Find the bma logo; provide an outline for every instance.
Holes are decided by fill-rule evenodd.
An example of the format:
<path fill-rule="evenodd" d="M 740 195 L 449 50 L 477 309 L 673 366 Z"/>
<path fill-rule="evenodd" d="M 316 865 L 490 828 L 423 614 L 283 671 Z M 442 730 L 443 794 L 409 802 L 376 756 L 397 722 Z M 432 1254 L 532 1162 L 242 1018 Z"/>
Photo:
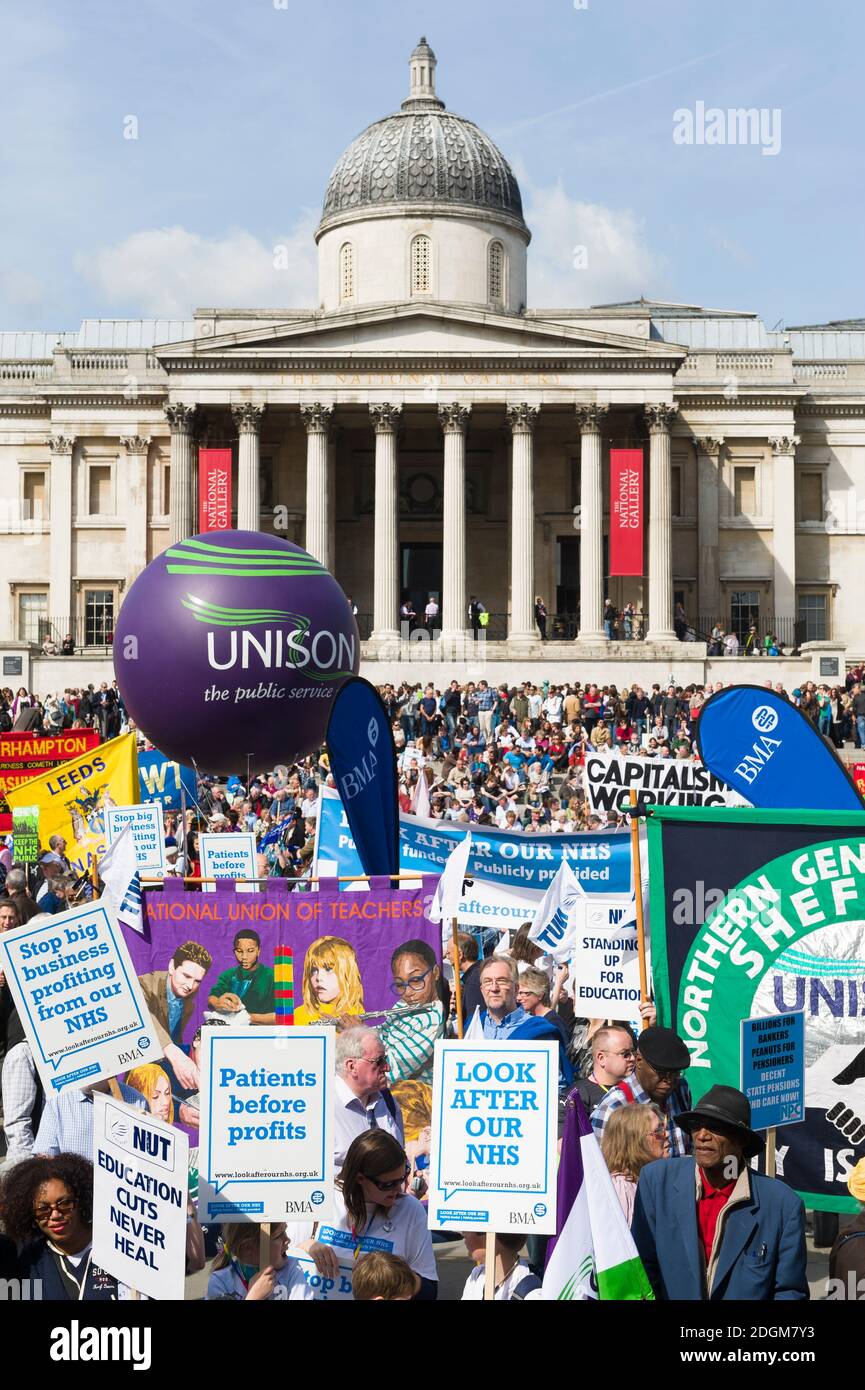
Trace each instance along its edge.
<path fill-rule="evenodd" d="M 777 726 L 779 721 L 777 711 L 767 704 L 756 707 L 752 715 L 752 724 L 762 734 L 771 733 Z"/>
<path fill-rule="evenodd" d="M 301 1215 L 311 1213 L 312 1209 L 312 1205 L 310 1201 L 305 1199 L 287 1200 L 285 1206 L 286 1215 Z"/>
<path fill-rule="evenodd" d="M 375 718 L 373 716 L 369 722 L 367 731 L 369 743 L 371 747 L 375 746 L 378 740 L 379 734 L 379 729 Z"/>
<path fill-rule="evenodd" d="M 377 757 L 371 750 L 353 769 L 345 774 L 340 780 L 340 790 L 345 800 L 350 800 L 363 790 L 365 786 L 373 780 L 377 766 Z"/>

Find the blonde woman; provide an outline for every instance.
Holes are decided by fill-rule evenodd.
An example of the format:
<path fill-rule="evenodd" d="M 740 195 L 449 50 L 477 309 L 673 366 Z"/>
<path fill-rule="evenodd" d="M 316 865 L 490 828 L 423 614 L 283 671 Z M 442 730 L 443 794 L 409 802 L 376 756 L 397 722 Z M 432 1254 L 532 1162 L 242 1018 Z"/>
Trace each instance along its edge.
<path fill-rule="evenodd" d="M 612 1112 L 604 1130 L 601 1148 L 619 1200 L 629 1225 L 632 1221 L 637 1183 L 641 1169 L 654 1160 L 669 1157 L 669 1146 L 664 1115 L 659 1106 L 653 1103 L 627 1105 Z"/>
<path fill-rule="evenodd" d="M 163 1067 L 156 1063 L 147 1063 L 132 1069 L 126 1076 L 125 1084 L 137 1091 L 147 1100 L 150 1113 L 165 1122 L 173 1124 L 175 1119 L 174 1104 L 169 1077 Z"/>
<path fill-rule="evenodd" d="M 353 947 L 343 938 L 325 936 L 315 940 L 310 946 L 305 957 L 302 982 L 303 1003 L 295 1012 L 296 1025 L 318 1024 L 324 1018 L 337 1018 L 344 1015 L 358 1015 L 364 1012 L 363 986 L 357 957 Z"/>

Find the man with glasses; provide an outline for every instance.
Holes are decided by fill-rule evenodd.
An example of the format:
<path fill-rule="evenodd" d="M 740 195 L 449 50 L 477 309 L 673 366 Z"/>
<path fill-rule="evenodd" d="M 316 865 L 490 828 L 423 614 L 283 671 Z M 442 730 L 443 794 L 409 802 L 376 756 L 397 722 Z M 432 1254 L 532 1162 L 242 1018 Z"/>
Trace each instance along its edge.
<path fill-rule="evenodd" d="M 387 1088 L 388 1074 L 387 1058 L 378 1031 L 361 1026 L 354 1026 L 340 1032 L 336 1040 L 335 1125 L 335 1172 L 339 1171 L 351 1142 L 366 1130 L 379 1128 L 391 1135 L 404 1147 L 403 1120 L 399 1106 Z"/>
<path fill-rule="evenodd" d="M 588 1077 L 578 1079 L 575 1088 L 589 1115 L 596 1109 L 606 1094 L 621 1081 L 629 1077 L 634 1071 L 636 1060 L 636 1046 L 633 1034 L 623 1025 L 614 1024 L 599 1029 L 592 1038 L 592 1069 Z"/>
<path fill-rule="evenodd" d="M 608 1117 L 614 1110 L 626 1104 L 656 1102 L 665 1115 L 671 1156 L 686 1156 L 691 1150 L 689 1134 L 678 1124 L 678 1117 L 691 1109 L 691 1092 L 682 1074 L 690 1064 L 690 1054 L 685 1043 L 673 1030 L 656 1026 L 648 1028 L 639 1035 L 633 1073 L 618 1081 L 600 1101 L 591 1116 L 592 1127 L 600 1143 Z"/>
<path fill-rule="evenodd" d="M 560 1086 L 570 1086 L 573 1082 L 573 1070 L 562 1042 L 559 1030 L 545 1018 L 531 1015 L 517 1001 L 519 974 L 516 962 L 508 957 L 494 957 L 484 962 L 480 974 L 480 987 L 485 1006 L 476 1017 L 480 1035 L 487 1039 L 554 1040 L 559 1043 Z"/>

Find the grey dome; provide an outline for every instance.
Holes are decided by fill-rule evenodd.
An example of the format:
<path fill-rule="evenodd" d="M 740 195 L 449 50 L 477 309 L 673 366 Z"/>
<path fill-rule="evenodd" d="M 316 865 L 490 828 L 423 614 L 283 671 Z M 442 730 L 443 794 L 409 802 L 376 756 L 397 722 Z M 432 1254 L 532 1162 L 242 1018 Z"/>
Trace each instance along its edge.
<path fill-rule="evenodd" d="M 520 191 L 513 171 L 493 142 L 472 122 L 446 110 L 434 90 L 435 57 L 424 38 L 411 55 L 412 89 L 400 110 L 370 125 L 347 149 L 337 163 L 327 186 L 319 231 L 360 209 L 411 203 L 441 203 L 454 212 L 466 207 L 504 215 L 525 229 Z"/>

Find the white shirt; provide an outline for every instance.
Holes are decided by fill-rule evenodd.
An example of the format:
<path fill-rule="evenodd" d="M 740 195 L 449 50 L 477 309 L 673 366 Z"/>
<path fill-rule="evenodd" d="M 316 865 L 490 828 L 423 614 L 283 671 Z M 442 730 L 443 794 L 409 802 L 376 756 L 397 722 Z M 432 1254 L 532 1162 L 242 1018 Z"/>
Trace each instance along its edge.
<path fill-rule="evenodd" d="M 346 1213 L 341 1193 L 338 1187 L 334 1191 L 334 1218 L 321 1222 L 313 1235 L 313 1223 L 292 1223 L 287 1226 L 289 1237 L 295 1245 L 312 1238 L 336 1248 L 341 1258 L 352 1258 L 357 1247 L 359 1255 L 373 1249 L 382 1250 L 402 1257 L 420 1278 L 438 1281 L 438 1275 L 430 1233 L 427 1227 L 426 1207 L 411 1194 L 403 1195 L 388 1211 L 375 1207 L 373 1218 L 358 1237 L 351 1237 L 351 1222 Z"/>
<path fill-rule="evenodd" d="M 277 1274 L 273 1290 L 267 1301 L 314 1301 L 314 1290 L 308 1285 L 300 1265 L 293 1258 L 288 1258 Z M 248 1290 L 239 1273 L 232 1264 L 211 1273 L 207 1286 L 205 1301 L 224 1299 L 245 1300 Z"/>
<path fill-rule="evenodd" d="M 513 1269 L 496 1290 L 494 1296 L 494 1301 L 509 1301 L 514 1288 L 522 1282 L 531 1272 L 525 1259 L 519 1258 Z M 484 1282 L 485 1270 L 483 1265 L 477 1265 L 468 1277 L 462 1296 L 462 1301 L 482 1301 L 484 1296 Z M 541 1301 L 543 1296 L 541 1288 L 536 1288 L 525 1295 L 525 1300 Z"/>
<path fill-rule="evenodd" d="M 338 1175 L 348 1149 L 353 1140 L 370 1128 L 370 1111 L 375 1119 L 377 1127 L 390 1134 L 404 1147 L 404 1132 L 402 1116 L 398 1103 L 393 1099 L 395 1114 L 393 1118 L 383 1097 L 378 1092 L 375 1099 L 365 1104 L 355 1095 L 342 1076 L 337 1075 L 335 1081 L 334 1135 L 335 1139 L 334 1171 Z"/>

